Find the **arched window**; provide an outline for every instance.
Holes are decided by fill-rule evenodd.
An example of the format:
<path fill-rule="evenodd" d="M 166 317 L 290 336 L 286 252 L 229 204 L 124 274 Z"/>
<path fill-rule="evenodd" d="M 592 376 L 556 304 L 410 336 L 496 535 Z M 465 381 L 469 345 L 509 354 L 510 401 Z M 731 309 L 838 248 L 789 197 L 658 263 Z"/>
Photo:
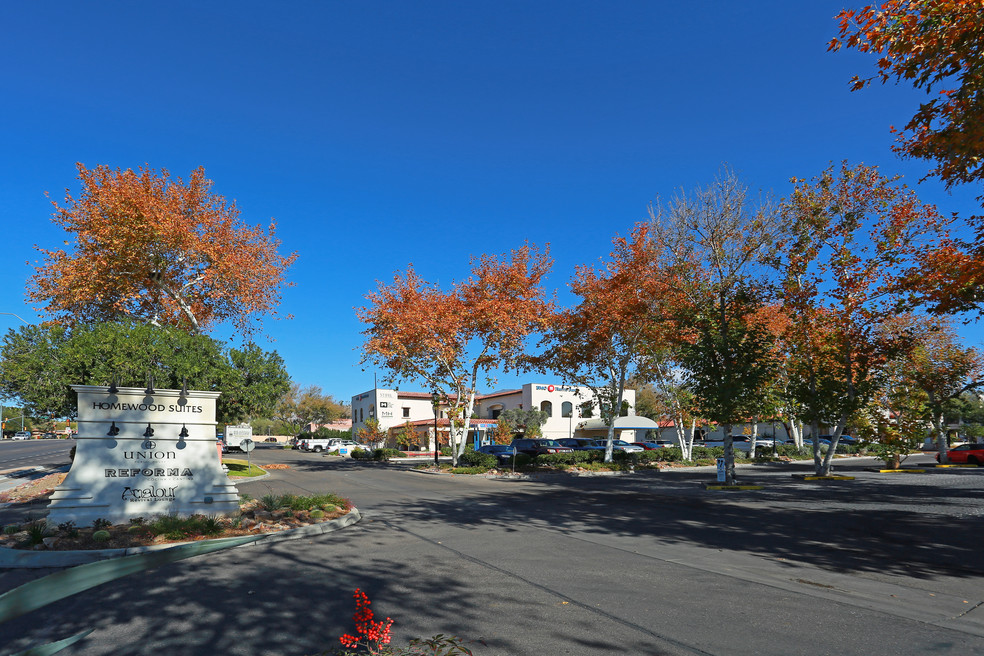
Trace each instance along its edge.
<path fill-rule="evenodd" d="M 571 402 L 567 401 L 562 403 L 562 417 L 568 418 L 572 416 L 573 406 Z"/>
<path fill-rule="evenodd" d="M 593 403 L 590 401 L 581 404 L 581 416 L 585 418 L 589 418 L 593 417 Z"/>
<path fill-rule="evenodd" d="M 552 417 L 552 403 L 549 401 L 543 401 L 540 405 L 540 410 L 546 413 L 548 417 Z"/>

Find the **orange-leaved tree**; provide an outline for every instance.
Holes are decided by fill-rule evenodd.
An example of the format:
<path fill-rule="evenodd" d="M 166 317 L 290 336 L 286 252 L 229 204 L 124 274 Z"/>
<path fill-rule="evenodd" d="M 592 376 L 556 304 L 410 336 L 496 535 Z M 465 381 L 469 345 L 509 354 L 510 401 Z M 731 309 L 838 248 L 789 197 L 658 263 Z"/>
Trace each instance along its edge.
<path fill-rule="evenodd" d="M 838 14 L 839 36 L 829 43 L 829 50 L 836 50 L 843 46 L 879 55 L 876 74 L 863 78 L 856 75 L 852 80 L 853 90 L 861 89 L 873 82 L 904 81 L 935 96 L 922 104 L 900 133 L 895 150 L 902 155 L 932 160 L 936 166 L 931 172 L 949 185 L 984 179 L 984 87 L 984 4 L 979 0 L 889 0 L 878 5 L 869 5 L 857 10 L 845 9 Z"/>
<path fill-rule="evenodd" d="M 212 184 L 201 167 L 193 171 L 187 181 L 171 177 L 168 171 L 143 167 L 137 172 L 100 165 L 91 170 L 78 163 L 82 192 L 75 198 L 67 189 L 64 207 L 54 201 L 54 221 L 73 237 L 68 250 L 38 248 L 44 258 L 29 282 L 26 294 L 42 313 L 60 324 L 91 323 L 129 318 L 157 325 L 174 325 L 196 334 L 220 322 L 229 321 L 244 337 L 255 333 L 262 315 L 275 315 L 285 277 L 297 254 L 280 256 L 273 222 L 267 229 L 243 224 L 238 207 L 212 192 Z"/>
<path fill-rule="evenodd" d="M 559 374 L 567 381 L 590 389 L 600 404 L 600 414 L 609 426 L 604 461 L 612 461 L 615 420 L 620 416 L 627 378 L 636 370 L 648 352 L 663 346 L 672 330 L 665 307 L 668 296 L 661 269 L 650 246 L 648 224 L 636 225 L 629 238 L 617 237 L 609 260 L 600 270 L 585 266 L 579 266 L 570 284 L 571 291 L 580 299 L 577 306 L 561 312 L 552 319 L 550 327 L 541 344 L 542 354 L 529 360 L 527 365 L 539 371 Z"/>
<path fill-rule="evenodd" d="M 357 316 L 366 325 L 363 362 L 375 364 L 387 371 L 386 381 L 411 380 L 422 381 L 441 396 L 449 420 L 453 463 L 457 462 L 465 447 L 465 438 L 479 385 L 491 383 L 493 370 L 513 370 L 524 351 L 525 339 L 545 326 L 553 311 L 542 286 L 551 264 L 548 253 L 528 244 L 503 256 L 484 255 L 472 262 L 471 276 L 446 291 L 424 281 L 411 266 L 403 273 L 397 273 L 391 284 L 379 283 L 378 290 L 367 295 L 368 305 L 357 310 Z"/>
<path fill-rule="evenodd" d="M 838 14 L 839 36 L 830 42 L 829 49 L 836 50 L 843 46 L 878 55 L 877 72 L 869 77 L 854 76 L 851 82 L 855 91 L 875 82 L 905 82 L 932 95 L 898 133 L 898 140 L 893 149 L 902 156 L 925 159 L 935 164 L 928 174 L 937 176 L 948 188 L 960 183 L 984 182 L 984 10 L 982 0 L 889 0 L 878 5 L 868 5 L 858 10 L 846 9 Z M 974 216 L 967 221 L 976 235 L 971 243 L 949 238 L 926 252 L 914 289 L 930 302 L 930 308 L 934 313 L 984 312 L 984 216 Z"/>
<path fill-rule="evenodd" d="M 984 354 L 977 348 L 962 345 L 951 323 L 944 319 L 902 315 L 896 319 L 890 329 L 903 335 L 909 343 L 909 348 L 892 364 L 899 373 L 897 377 L 905 381 L 924 395 L 925 413 L 917 418 L 924 423 L 928 421 L 932 425 L 940 463 L 948 464 L 946 426 L 944 414 L 948 404 L 961 397 L 964 393 L 984 387 Z"/>
<path fill-rule="evenodd" d="M 789 362 L 794 371 L 792 390 L 805 420 L 811 424 L 817 475 L 827 475 L 838 440 L 854 414 L 866 405 L 878 389 L 884 365 L 905 346 L 883 327 L 911 302 L 903 284 L 924 244 L 938 240 L 947 222 L 931 205 L 924 204 L 896 178 L 887 178 L 872 167 L 843 163 L 838 171 L 832 166 L 811 181 L 794 180 L 795 190 L 782 209 L 792 233 L 781 260 L 783 305 L 792 318 L 786 337 L 790 355 Z M 833 428 L 831 443 L 825 457 L 821 457 L 818 436 L 821 423 Z"/>

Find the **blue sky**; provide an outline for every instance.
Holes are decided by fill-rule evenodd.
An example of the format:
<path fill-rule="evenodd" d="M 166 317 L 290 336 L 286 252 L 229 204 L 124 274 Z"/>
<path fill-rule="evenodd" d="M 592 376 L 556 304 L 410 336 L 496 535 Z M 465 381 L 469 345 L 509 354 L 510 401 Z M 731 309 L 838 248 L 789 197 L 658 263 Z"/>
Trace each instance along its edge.
<path fill-rule="evenodd" d="M 527 241 L 549 245 L 556 262 L 548 284 L 560 294 L 576 265 L 595 263 L 609 252 L 612 238 L 646 217 L 647 202 L 711 182 L 723 163 L 732 166 L 752 189 L 786 195 L 790 177 L 812 177 L 833 161 L 863 162 L 906 177 L 923 199 L 965 216 L 979 209 L 973 187 L 947 193 L 935 182 L 916 183 L 929 166 L 893 156 L 888 125 L 903 125 L 923 96 L 910 88 L 886 86 L 850 93 L 850 75 L 873 71 L 874 59 L 852 52 L 826 53 L 843 2 L 725 1 L 576 2 L 256 2 L 228 1 L 0 3 L 0 215 L 5 257 L 0 272 L 0 310 L 38 321 L 23 295 L 38 245 L 56 248 L 64 237 L 52 223 L 45 190 L 60 201 L 66 187 L 77 190 L 75 164 L 165 168 L 182 177 L 201 164 L 220 194 L 237 201 L 247 222 L 263 225 L 275 217 L 284 250 L 300 253 L 280 310 L 295 319 L 267 323 L 261 346 L 279 351 L 297 383 L 318 384 L 341 400 L 373 386 L 373 373 L 358 366 L 361 327 L 352 311 L 375 286 L 412 262 L 423 277 L 446 285 L 467 275 L 470 256 L 505 252 Z M 979 343 L 984 333 L 979 322 L 961 329 L 968 342 Z M 21 324 L 12 316 L 0 314 L 0 331 Z M 499 389 L 530 378 L 500 377 Z"/>

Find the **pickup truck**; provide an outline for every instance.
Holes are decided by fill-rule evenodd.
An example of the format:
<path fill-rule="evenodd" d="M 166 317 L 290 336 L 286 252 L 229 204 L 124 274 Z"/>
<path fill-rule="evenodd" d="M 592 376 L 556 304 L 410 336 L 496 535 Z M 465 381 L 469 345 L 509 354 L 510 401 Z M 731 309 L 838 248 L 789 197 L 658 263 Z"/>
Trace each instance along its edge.
<path fill-rule="evenodd" d="M 304 451 L 312 451 L 318 453 L 324 451 L 329 451 L 336 450 L 342 441 L 340 438 L 305 438 L 297 442 L 297 448 Z"/>
<path fill-rule="evenodd" d="M 324 451 L 329 453 L 334 452 L 338 452 L 344 448 L 348 454 L 354 449 L 371 450 L 368 446 L 351 441 L 338 438 L 329 438 L 325 439 L 313 438 L 305 438 L 297 442 L 297 449 L 318 453 Z"/>

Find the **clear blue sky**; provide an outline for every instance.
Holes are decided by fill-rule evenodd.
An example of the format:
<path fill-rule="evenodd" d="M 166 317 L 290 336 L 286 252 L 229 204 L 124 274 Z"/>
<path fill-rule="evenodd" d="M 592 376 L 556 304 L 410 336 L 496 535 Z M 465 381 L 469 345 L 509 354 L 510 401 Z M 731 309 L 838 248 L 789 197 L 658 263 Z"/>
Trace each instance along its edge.
<path fill-rule="evenodd" d="M 911 116 L 921 96 L 910 88 L 890 86 L 850 93 L 849 77 L 874 70 L 872 57 L 825 51 L 843 2 L 829 0 L 588 2 L 571 1 L 377 2 L 127 2 L 0 2 L 0 220 L 5 255 L 0 273 L 0 310 L 39 320 L 23 296 L 36 245 L 57 248 L 64 236 L 52 225 L 45 190 L 60 200 L 66 187 L 77 190 L 75 162 L 135 168 L 146 163 L 182 176 L 202 164 L 218 192 L 237 201 L 248 223 L 277 222 L 285 250 L 300 253 L 280 310 L 295 319 L 269 323 L 261 347 L 279 350 L 296 382 L 320 385 L 341 400 L 373 386 L 373 372 L 359 367 L 360 326 L 353 313 L 367 292 L 412 261 L 420 274 L 445 286 L 467 274 L 470 256 L 507 251 L 527 241 L 550 245 L 556 262 L 548 285 L 561 291 L 577 264 L 596 262 L 609 252 L 611 239 L 645 217 L 648 201 L 711 182 L 726 162 L 753 188 L 786 195 L 791 176 L 810 177 L 841 158 L 876 165 L 914 185 L 928 167 L 924 162 L 902 162 L 891 153 L 889 127 Z M 972 187 L 946 194 L 936 182 L 918 184 L 921 198 L 965 215 L 979 209 Z M 979 344 L 984 330 L 978 322 L 962 329 L 967 340 Z M 0 331 L 21 324 L 13 317 L 0 314 Z M 525 378 L 500 378 L 500 389 Z"/>

